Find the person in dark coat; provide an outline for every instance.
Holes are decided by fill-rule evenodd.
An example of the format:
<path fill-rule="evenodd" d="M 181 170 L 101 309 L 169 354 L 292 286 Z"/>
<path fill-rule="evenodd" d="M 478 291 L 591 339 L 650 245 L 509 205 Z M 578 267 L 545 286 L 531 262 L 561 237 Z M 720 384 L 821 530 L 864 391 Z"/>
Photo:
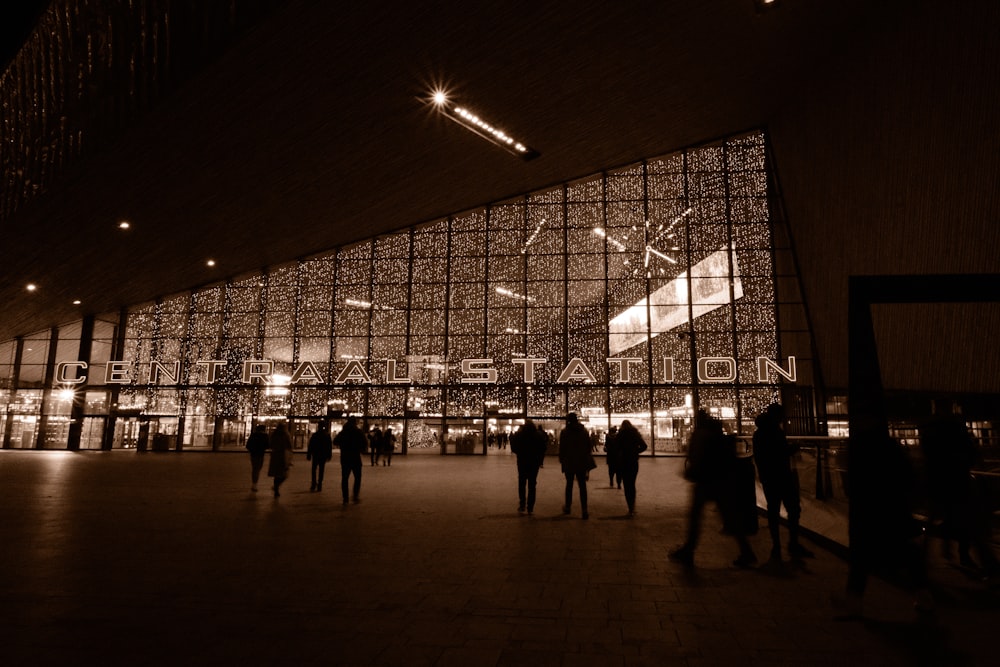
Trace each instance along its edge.
<path fill-rule="evenodd" d="M 538 471 L 546 454 L 548 439 L 544 432 L 537 428 L 532 420 L 527 419 L 523 425 L 514 433 L 510 440 L 510 448 L 517 458 L 519 507 L 517 511 L 532 514 L 535 503 Z"/>
<path fill-rule="evenodd" d="M 753 436 L 753 457 L 766 501 L 768 527 L 772 544 L 770 559 L 776 562 L 781 561 L 780 519 L 780 509 L 783 504 L 786 510 L 789 537 L 788 552 L 793 559 L 813 557 L 813 553 L 799 543 L 799 524 L 801 513 L 800 490 L 798 474 L 791 459 L 798 449 L 788 442 L 784 432 L 785 415 L 783 407 L 777 403 L 772 403 L 755 420 L 757 428 Z"/>
<path fill-rule="evenodd" d="M 329 424 L 325 421 L 320 421 L 315 431 L 311 436 L 307 448 L 307 460 L 311 460 L 311 484 L 310 491 L 321 491 L 326 463 L 332 458 L 332 441 L 329 430 Z"/>
<path fill-rule="evenodd" d="M 247 441 L 245 446 L 249 453 L 251 462 L 252 491 L 256 493 L 260 473 L 263 467 L 265 453 L 269 446 L 269 439 L 266 432 L 266 426 L 263 424 L 258 424 L 254 429 Z"/>
<path fill-rule="evenodd" d="M 692 498 L 688 516 L 687 538 L 684 544 L 669 553 L 670 559 L 688 566 L 693 566 L 694 554 L 700 534 L 701 517 L 704 506 L 710 501 L 715 501 L 723 515 L 725 531 L 735 536 L 740 551 L 733 563 L 737 567 L 748 567 L 756 563 L 757 559 L 744 531 L 734 528 L 731 521 L 727 521 L 727 516 L 733 513 L 728 505 L 727 486 L 732 482 L 734 470 L 737 464 L 734 439 L 726 435 L 720 421 L 711 416 L 703 410 L 699 410 L 695 417 L 695 426 L 689 441 L 685 477 L 692 482 Z"/>
<path fill-rule="evenodd" d="M 334 443 L 340 450 L 340 457 L 342 477 L 342 495 L 344 504 L 349 503 L 349 475 L 354 474 L 353 491 L 353 499 L 355 503 L 360 502 L 361 477 L 362 469 L 362 455 L 366 442 L 365 436 L 358 426 L 356 418 L 351 416 L 346 421 L 344 426 L 334 439 Z"/>
<path fill-rule="evenodd" d="M 636 483 L 639 467 L 640 454 L 647 449 L 647 445 L 639 432 L 629 420 L 623 421 L 615 439 L 615 446 L 618 455 L 617 466 L 620 479 L 623 485 L 629 516 L 634 516 L 636 497 Z"/>
<path fill-rule="evenodd" d="M 606 454 L 606 463 L 608 468 L 609 480 L 609 487 L 613 488 L 616 484 L 619 489 L 622 487 L 622 481 L 618 466 L 618 462 L 620 454 L 616 441 L 616 437 L 618 433 L 618 426 L 613 426 L 609 430 L 605 438 L 604 450 Z"/>
<path fill-rule="evenodd" d="M 587 503 L 587 479 L 589 471 L 596 467 L 591 450 L 590 438 L 587 430 L 579 421 L 576 413 L 569 413 L 566 418 L 566 426 L 562 429 L 559 439 L 559 458 L 566 480 L 564 514 L 569 514 L 571 510 L 574 480 L 579 487 L 580 500 L 583 520 L 589 518 Z"/>
<path fill-rule="evenodd" d="M 950 541 L 957 541 L 959 566 L 989 577 L 997 576 L 1000 566 L 991 546 L 990 512 L 981 489 L 972 473 L 973 467 L 982 461 L 977 443 L 962 418 L 956 415 L 937 415 L 924 422 L 919 429 L 921 450 L 924 456 L 927 486 L 927 498 L 931 520 L 940 523 L 946 556 L 951 557 Z M 971 556 L 975 550 L 976 560 Z"/>
<path fill-rule="evenodd" d="M 391 427 L 388 427 L 382 435 L 381 444 L 382 454 L 384 458 L 383 463 L 384 466 L 390 466 L 396 443 L 396 438 Z"/>
<path fill-rule="evenodd" d="M 288 476 L 289 470 L 292 465 L 293 446 L 285 421 L 279 421 L 270 437 L 271 452 L 268 470 L 268 476 L 273 477 L 273 489 L 275 498 L 280 497 L 279 488 Z"/>
<path fill-rule="evenodd" d="M 835 597 L 834 602 L 843 607 L 846 618 L 858 618 L 862 616 L 863 598 L 870 574 L 880 575 L 903 585 L 913 595 L 914 607 L 919 613 L 933 610 L 934 602 L 930 592 L 923 543 L 923 528 L 914 517 L 915 478 L 909 455 L 898 441 L 890 436 L 881 420 L 868 418 L 852 424 L 849 443 L 848 474 L 849 513 L 848 534 L 849 543 L 848 574 L 843 600 Z"/>
<path fill-rule="evenodd" d="M 379 427 L 374 427 L 367 432 L 367 445 L 369 449 L 371 466 L 377 466 L 382 455 L 383 439 L 383 433 Z"/>

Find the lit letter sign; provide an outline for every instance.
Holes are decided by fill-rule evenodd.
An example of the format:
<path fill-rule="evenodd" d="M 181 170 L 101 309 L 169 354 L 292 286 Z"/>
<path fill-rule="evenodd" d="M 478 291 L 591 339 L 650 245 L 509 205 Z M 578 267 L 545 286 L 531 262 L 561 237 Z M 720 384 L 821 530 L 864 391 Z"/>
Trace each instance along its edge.
<path fill-rule="evenodd" d="M 534 382 L 535 365 L 545 364 L 547 360 L 543 358 L 512 358 L 511 361 L 514 364 L 519 364 L 523 365 L 523 378 L 525 383 L 529 384 Z"/>
<path fill-rule="evenodd" d="M 392 359 L 387 359 L 386 380 L 386 384 L 409 384 L 412 380 L 407 376 L 397 376 L 396 371 L 396 360 Z"/>
<path fill-rule="evenodd" d="M 736 377 L 736 360 L 730 357 L 706 357 L 698 359 L 697 369 L 699 381 L 707 383 L 722 383 L 735 381 Z M 711 375 L 709 372 L 710 365 L 716 368 L 721 365 L 725 365 L 727 370 L 724 375 Z"/>
<path fill-rule="evenodd" d="M 615 382 L 622 383 L 630 382 L 630 365 L 641 363 L 642 358 L 608 358 L 607 363 L 618 366 L 618 376 Z"/>
<path fill-rule="evenodd" d="M 105 379 L 105 384 L 127 384 L 131 381 L 127 378 L 128 366 L 127 362 L 119 361 L 109 361 L 106 366 Z"/>
<path fill-rule="evenodd" d="M 216 381 L 219 367 L 226 366 L 227 362 L 222 360 L 204 360 L 195 362 L 198 365 L 203 365 L 207 367 L 207 372 L 206 383 L 210 384 Z"/>
<path fill-rule="evenodd" d="M 788 356 L 788 362 L 789 368 L 787 372 L 771 360 L 763 357 L 757 357 L 758 371 L 758 378 L 759 382 L 765 383 L 769 380 L 768 369 L 773 370 L 782 377 L 791 382 L 796 382 L 797 375 L 796 370 L 795 356 Z"/>
<path fill-rule="evenodd" d="M 323 383 L 323 378 L 313 362 L 309 361 L 303 361 L 298 366 L 293 373 L 290 379 L 290 384 L 296 384 L 304 380 L 312 380 L 311 384 Z"/>
<path fill-rule="evenodd" d="M 491 367 L 494 359 L 463 359 L 461 365 L 463 376 L 460 383 L 474 383 L 495 384 L 497 381 L 497 373 L 496 369 Z M 467 377 L 470 375 L 476 375 L 473 377 Z"/>
<path fill-rule="evenodd" d="M 80 361 L 73 362 L 62 362 L 56 365 L 56 382 L 63 384 L 68 384 L 72 385 L 85 383 L 87 377 L 86 373 L 76 375 L 72 378 L 68 376 L 67 370 L 71 368 L 78 369 L 82 371 L 88 369 L 88 363 Z"/>
<path fill-rule="evenodd" d="M 243 362 L 242 382 L 249 385 L 255 378 L 267 383 L 268 378 L 273 372 L 274 361 L 266 360 L 247 360 Z"/>
<path fill-rule="evenodd" d="M 150 384 L 159 384 L 161 372 L 169 384 L 177 384 L 179 375 L 180 365 L 179 360 L 172 363 L 172 372 L 162 363 L 158 361 L 152 361 L 150 365 L 149 380 Z"/>
<path fill-rule="evenodd" d="M 350 360 L 335 381 L 335 384 L 344 384 L 351 380 L 365 384 L 371 384 L 372 382 L 370 377 L 358 360 Z"/>
<path fill-rule="evenodd" d="M 556 381 L 562 383 L 567 383 L 573 380 L 582 380 L 585 382 L 596 382 L 596 379 L 584 362 L 579 358 L 572 358 L 569 362 Z"/>

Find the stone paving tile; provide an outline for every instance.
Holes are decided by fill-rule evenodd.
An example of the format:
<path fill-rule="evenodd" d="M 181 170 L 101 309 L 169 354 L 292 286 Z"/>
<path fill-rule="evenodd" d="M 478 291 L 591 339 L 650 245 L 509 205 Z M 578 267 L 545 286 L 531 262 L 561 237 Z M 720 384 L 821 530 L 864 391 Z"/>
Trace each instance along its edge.
<path fill-rule="evenodd" d="M 591 480 L 591 520 L 561 515 L 562 478 L 554 461 L 542 470 L 535 516 L 516 513 L 515 469 L 509 457 L 398 456 L 391 467 L 364 468 L 361 504 L 341 504 L 337 461 L 329 465 L 323 493 L 308 492 L 308 469 L 300 456 L 279 499 L 248 491 L 248 461 L 242 454 L 157 454 L 0 451 L 0 638 L 4 664 L 253 665 L 723 665 L 995 665 L 993 642 L 1000 615 L 995 592 L 958 581 L 953 570 L 935 570 L 934 575 L 949 579 L 935 623 L 917 623 L 904 593 L 876 579 L 871 583 L 864 622 L 835 622 L 829 594 L 843 588 L 847 566 L 827 551 L 802 566 L 765 564 L 751 571 L 733 570 L 734 543 L 720 534 L 717 514 L 708 511 L 694 571 L 669 562 L 666 553 L 683 539 L 688 490 L 675 459 L 645 460 L 639 478 L 639 515 L 628 521 L 621 492 Z M 758 554 L 765 553 L 766 535 L 755 537 Z"/>

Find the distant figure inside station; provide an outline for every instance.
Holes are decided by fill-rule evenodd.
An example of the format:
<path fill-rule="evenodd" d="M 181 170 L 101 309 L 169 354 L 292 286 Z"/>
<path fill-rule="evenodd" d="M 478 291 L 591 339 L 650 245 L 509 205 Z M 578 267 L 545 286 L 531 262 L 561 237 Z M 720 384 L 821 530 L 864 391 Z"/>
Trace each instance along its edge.
<path fill-rule="evenodd" d="M 382 454 L 383 440 L 383 433 L 379 427 L 374 427 L 366 433 L 370 457 L 370 462 L 372 466 L 378 465 Z"/>
<path fill-rule="evenodd" d="M 788 442 L 784 431 L 785 411 L 779 403 L 772 403 L 755 420 L 756 428 L 753 438 L 753 457 L 766 501 L 768 527 L 772 545 L 770 559 L 775 562 L 781 562 L 780 507 L 785 506 L 789 534 L 788 553 L 792 559 L 811 558 L 814 554 L 799 543 L 799 527 L 801 512 L 799 475 L 793 463 L 793 457 L 799 449 Z"/>
<path fill-rule="evenodd" d="M 647 445 L 639 432 L 630 421 L 624 420 L 621 425 L 614 442 L 618 458 L 616 465 L 619 472 L 619 478 L 624 486 L 624 491 L 629 517 L 634 516 L 637 491 L 636 482 L 639 469 L 639 455 L 647 449 Z"/>
<path fill-rule="evenodd" d="M 287 478 L 292 463 L 293 449 L 291 438 L 287 429 L 287 424 L 283 419 L 276 426 L 270 437 L 270 444 L 271 452 L 268 471 L 268 475 L 273 478 L 273 490 L 275 499 L 279 497 L 279 487 Z"/>
<path fill-rule="evenodd" d="M 360 502 L 361 476 L 363 464 L 362 459 L 362 454 L 366 443 L 364 433 L 358 428 L 356 417 L 350 416 L 346 421 L 342 430 L 338 433 L 333 442 L 340 450 L 341 474 L 341 483 L 343 503 L 347 504 L 352 497 L 355 503 Z M 352 473 L 354 475 L 353 486 L 353 494 L 349 497 L 349 479 Z"/>
<path fill-rule="evenodd" d="M 694 565 L 694 554 L 700 534 L 702 510 L 709 501 L 715 501 L 723 517 L 724 531 L 734 536 L 739 547 L 739 555 L 733 562 L 734 566 L 744 568 L 751 566 L 758 561 L 747 537 L 748 531 L 738 525 L 734 517 L 740 517 L 744 514 L 736 504 L 736 498 L 729 492 L 736 476 L 737 463 L 735 439 L 725 433 L 721 422 L 703 410 L 696 413 L 694 427 L 689 440 L 685 472 L 685 478 L 692 482 L 692 497 L 688 516 L 687 537 L 684 544 L 669 553 L 670 559 L 690 567 Z"/>
<path fill-rule="evenodd" d="M 324 477 L 325 465 L 332 457 L 332 441 L 329 430 L 329 424 L 323 419 L 318 424 L 308 443 L 307 450 L 307 460 L 311 461 L 311 484 L 310 491 L 321 492 Z"/>
<path fill-rule="evenodd" d="M 559 439 L 559 458 L 566 481 L 565 493 L 564 514 L 569 514 L 571 510 L 574 480 L 578 486 L 583 520 L 589 518 L 587 499 L 587 478 L 590 470 L 594 469 L 596 465 L 592 454 L 589 434 L 587 430 L 579 421 L 576 413 L 570 412 L 566 418 L 566 426 L 562 429 Z"/>
<path fill-rule="evenodd" d="M 616 441 L 616 437 L 618 433 L 618 427 L 614 426 L 610 428 L 605 437 L 604 450 L 606 454 L 606 464 L 608 469 L 609 479 L 609 487 L 614 488 L 617 481 L 617 488 L 622 488 L 622 480 L 618 464 L 620 453 Z"/>
<path fill-rule="evenodd" d="M 381 444 L 382 454 L 384 458 L 383 463 L 384 466 L 391 466 L 392 456 L 394 452 L 396 443 L 396 438 L 391 427 L 388 427 L 382 435 L 382 442 Z"/>
<path fill-rule="evenodd" d="M 517 458 L 518 484 L 518 495 L 519 499 L 518 512 L 532 514 L 536 498 L 536 489 L 538 472 L 547 451 L 548 439 L 545 433 L 538 428 L 530 418 L 510 437 L 510 448 Z"/>
<path fill-rule="evenodd" d="M 258 484 L 260 473 L 263 467 L 265 453 L 269 446 L 269 439 L 266 432 L 266 426 L 263 424 L 258 424 L 254 429 L 248 439 L 245 446 L 249 453 L 251 462 L 251 468 L 252 492 L 258 491 Z"/>

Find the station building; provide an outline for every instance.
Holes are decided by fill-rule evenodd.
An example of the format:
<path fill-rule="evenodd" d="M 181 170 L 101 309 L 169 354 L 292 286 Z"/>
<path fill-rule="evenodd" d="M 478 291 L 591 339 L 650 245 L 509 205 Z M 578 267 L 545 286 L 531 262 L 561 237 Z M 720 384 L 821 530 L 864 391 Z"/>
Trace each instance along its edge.
<path fill-rule="evenodd" d="M 626 418 L 643 430 L 655 453 L 680 452 L 696 409 L 705 409 L 737 432 L 751 432 L 754 417 L 773 401 L 791 402 L 802 429 L 817 429 L 817 398 L 811 338 L 789 238 L 772 185 L 766 133 L 755 131 L 598 173 L 221 282 L 67 324 L 0 344 L 0 414 L 4 448 L 185 450 L 241 448 L 254 423 L 290 418 L 300 447 L 319 418 L 358 415 L 373 425 L 394 427 L 407 450 L 430 448 L 446 453 L 486 453 L 528 417 L 555 433 L 569 411 L 578 413 L 597 438 Z"/>

